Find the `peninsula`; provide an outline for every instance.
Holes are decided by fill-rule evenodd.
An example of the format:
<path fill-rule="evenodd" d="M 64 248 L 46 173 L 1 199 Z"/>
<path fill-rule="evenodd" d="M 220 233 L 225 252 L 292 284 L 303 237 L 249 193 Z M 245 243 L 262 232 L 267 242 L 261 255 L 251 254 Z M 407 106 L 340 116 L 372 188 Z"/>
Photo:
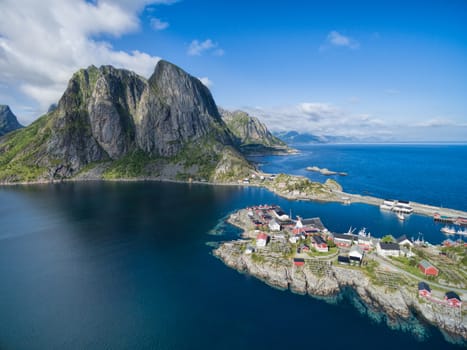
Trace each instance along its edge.
<path fill-rule="evenodd" d="M 262 205 L 239 210 L 228 217 L 228 222 L 244 230 L 241 239 L 223 243 L 212 252 L 231 268 L 249 274 L 275 287 L 313 296 L 333 296 L 348 288 L 353 289 L 368 311 L 383 313 L 389 325 L 397 325 L 416 316 L 436 326 L 451 335 L 467 341 L 467 318 L 461 302 L 467 297 L 466 276 L 467 259 L 463 244 L 446 241 L 440 247 L 421 241 L 411 241 L 404 236 L 397 238 L 387 236 L 380 239 L 373 237 L 363 229 L 357 235 L 350 232 L 343 234 L 329 232 L 319 218 L 304 219 L 299 217 L 295 220 L 291 218 L 279 207 L 272 205 Z"/>

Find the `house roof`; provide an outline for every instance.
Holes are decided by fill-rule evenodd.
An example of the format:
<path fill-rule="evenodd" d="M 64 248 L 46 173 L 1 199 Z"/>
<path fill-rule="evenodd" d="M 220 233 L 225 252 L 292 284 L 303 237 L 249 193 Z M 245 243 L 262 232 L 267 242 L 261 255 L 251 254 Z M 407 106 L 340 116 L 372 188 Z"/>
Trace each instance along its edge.
<path fill-rule="evenodd" d="M 395 250 L 400 251 L 400 248 L 398 243 L 389 243 L 379 242 L 380 248 L 383 250 Z"/>
<path fill-rule="evenodd" d="M 363 249 L 360 247 L 356 245 L 352 246 L 350 249 L 350 253 L 354 252 L 358 252 L 361 255 L 363 255 Z"/>
<path fill-rule="evenodd" d="M 434 267 L 429 261 L 425 260 L 421 260 L 419 264 L 420 265 L 425 269 L 426 269 L 430 267 Z"/>
<path fill-rule="evenodd" d="M 317 244 L 324 244 L 327 242 L 320 236 L 316 235 L 312 237 L 313 241 Z"/>
<path fill-rule="evenodd" d="M 350 261 L 349 257 L 345 256 L 338 256 L 338 262 L 349 263 Z"/>
<path fill-rule="evenodd" d="M 460 301 L 462 300 L 460 299 L 459 295 L 452 291 L 448 292 L 445 295 L 448 300 L 451 299 L 456 299 Z"/>
<path fill-rule="evenodd" d="M 429 286 L 426 282 L 419 282 L 418 287 L 418 289 L 419 291 L 424 290 L 428 290 L 426 291 L 431 292 L 431 288 Z"/>
<path fill-rule="evenodd" d="M 259 233 L 257 236 L 258 241 L 260 239 L 262 239 L 267 240 L 268 236 L 267 234 L 263 233 Z"/>
<path fill-rule="evenodd" d="M 334 238 L 353 241 L 353 236 L 346 234 L 334 234 Z"/>
<path fill-rule="evenodd" d="M 405 234 L 396 239 L 397 243 L 399 243 L 405 240 L 409 240 L 410 241 L 406 235 Z"/>

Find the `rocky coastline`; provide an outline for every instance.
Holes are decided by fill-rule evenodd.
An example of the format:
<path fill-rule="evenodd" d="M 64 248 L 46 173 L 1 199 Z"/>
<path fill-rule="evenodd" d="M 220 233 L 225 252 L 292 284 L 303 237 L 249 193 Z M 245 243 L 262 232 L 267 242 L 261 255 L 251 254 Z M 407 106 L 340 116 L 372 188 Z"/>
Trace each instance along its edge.
<path fill-rule="evenodd" d="M 224 242 L 213 250 L 213 255 L 218 258 L 229 267 L 241 273 L 245 273 L 258 279 L 273 287 L 315 297 L 333 297 L 342 293 L 349 288 L 354 292 L 365 309 L 376 314 L 382 314 L 384 319 L 389 326 L 408 324 L 411 320 L 418 319 L 433 325 L 442 330 L 448 340 L 453 341 L 467 342 L 467 318 L 462 309 L 449 307 L 443 305 L 430 302 L 419 296 L 417 286 L 418 282 L 396 272 L 390 274 L 377 268 L 377 273 L 381 273 L 383 277 L 375 278 L 375 274 L 368 273 L 367 269 L 351 266 L 343 266 L 336 263 L 335 256 L 319 256 L 312 259 L 305 259 L 304 265 L 297 266 L 291 256 L 265 248 L 255 248 L 253 253 L 246 251 L 246 247 L 254 246 L 255 240 L 252 236 L 252 227 L 247 225 L 245 210 L 240 210 L 230 216 L 227 222 L 244 230 L 241 239 Z"/>
<path fill-rule="evenodd" d="M 238 271 L 243 272 L 255 277 L 271 286 L 286 290 L 288 289 L 296 293 L 313 296 L 332 296 L 337 294 L 347 287 L 352 288 L 363 302 L 373 311 L 385 313 L 388 323 L 392 323 L 407 320 L 413 316 L 413 309 L 425 320 L 452 335 L 467 340 L 467 329 L 464 318 L 453 317 L 453 311 L 445 308 L 443 314 L 427 303 L 421 303 L 418 299 L 415 288 L 402 288 L 395 290 L 391 290 L 386 287 L 373 284 L 364 272 L 332 265 L 325 266 L 321 271 L 313 270 L 307 266 L 301 267 L 294 266 L 290 260 L 282 260 L 278 258 L 270 257 L 260 261 L 254 261 L 253 255 L 246 255 L 241 252 L 242 241 L 222 243 L 213 253 L 228 266 Z"/>

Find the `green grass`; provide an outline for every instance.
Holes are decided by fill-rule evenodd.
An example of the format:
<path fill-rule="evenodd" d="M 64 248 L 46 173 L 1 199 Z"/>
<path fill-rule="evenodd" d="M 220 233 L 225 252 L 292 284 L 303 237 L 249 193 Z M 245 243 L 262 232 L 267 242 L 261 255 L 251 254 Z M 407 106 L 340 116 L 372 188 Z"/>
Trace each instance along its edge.
<path fill-rule="evenodd" d="M 142 151 L 136 151 L 129 154 L 118 160 L 113 161 L 108 169 L 107 168 L 103 175 L 104 179 L 127 179 L 150 175 L 146 168 L 147 164 L 153 159 L 147 154 Z"/>
<path fill-rule="evenodd" d="M 37 180 L 40 176 L 46 172 L 45 168 L 40 166 L 35 163 L 37 156 L 45 142 L 50 135 L 51 131 L 47 124 L 49 117 L 46 115 L 41 117 L 29 126 L 23 129 L 17 130 L 6 136 L 5 140 L 0 146 L 0 180 L 18 181 L 32 181 Z"/>

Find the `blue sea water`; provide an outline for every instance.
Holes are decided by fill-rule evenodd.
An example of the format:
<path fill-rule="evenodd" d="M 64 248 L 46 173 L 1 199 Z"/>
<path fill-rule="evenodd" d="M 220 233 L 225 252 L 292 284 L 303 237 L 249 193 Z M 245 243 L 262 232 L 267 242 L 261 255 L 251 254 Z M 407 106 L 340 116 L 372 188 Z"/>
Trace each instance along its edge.
<path fill-rule="evenodd" d="M 262 164 L 262 169 L 274 173 L 281 172 L 307 176 L 313 180 L 322 182 L 329 178 L 318 173 L 311 172 L 304 170 L 308 166 L 315 166 L 341 172 L 347 172 L 348 176 L 329 176 L 339 182 L 348 193 L 366 194 L 384 198 L 404 199 L 439 206 L 452 208 L 467 211 L 467 145 L 459 144 L 401 144 L 383 145 L 377 144 L 351 145 L 331 144 L 327 145 L 317 145 L 297 146 L 299 154 L 288 156 L 274 156 L 253 158 Z"/>
<path fill-rule="evenodd" d="M 253 278 L 230 269 L 211 255 L 211 243 L 238 237 L 238 230 L 228 225 L 220 228 L 220 237 L 211 234 L 227 214 L 239 208 L 260 203 L 277 203 L 285 209 L 306 217 L 320 216 L 327 227 L 336 232 L 346 231 L 350 227 L 367 227 L 375 236 L 424 233 L 425 238 L 435 243 L 445 239 L 431 218 L 413 215 L 404 223 L 372 206 L 360 204 L 345 206 L 336 203 L 290 202 L 260 188 L 230 187 L 149 182 L 129 183 L 89 183 L 0 187 L 0 349 L 258 349 L 285 349 L 304 346 L 331 349 L 353 348 L 372 349 L 376 346 L 380 349 L 458 349 L 462 346 L 447 342 L 439 330 L 422 323 L 404 323 L 405 330 L 392 329 L 378 319 L 382 315 L 368 313 L 348 290 L 338 302 L 326 301 L 276 290 Z M 355 175 L 350 168 L 337 168 L 337 164 L 315 164 L 349 172 L 349 182 Z M 287 161 L 294 163 L 294 157 L 278 159 L 285 170 Z"/>

